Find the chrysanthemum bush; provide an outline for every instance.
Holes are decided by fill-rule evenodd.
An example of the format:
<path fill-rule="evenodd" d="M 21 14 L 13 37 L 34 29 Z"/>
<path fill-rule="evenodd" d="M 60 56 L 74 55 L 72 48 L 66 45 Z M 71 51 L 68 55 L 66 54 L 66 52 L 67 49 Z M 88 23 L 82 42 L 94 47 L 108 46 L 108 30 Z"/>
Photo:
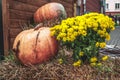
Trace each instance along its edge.
<path fill-rule="evenodd" d="M 105 41 L 108 40 L 110 40 L 110 31 L 115 29 L 114 24 L 115 24 L 113 20 L 109 17 L 103 14 L 99 13 L 89 13 L 81 16 L 71 17 L 73 18 L 68 18 L 64 20 L 62 20 L 60 24 L 55 26 L 51 27 L 51 35 L 56 37 L 56 39 L 60 42 L 61 46 L 66 46 L 67 49 L 71 49 L 73 50 L 73 54 L 72 54 L 74 61 L 73 66 L 80 66 L 82 64 L 87 62 L 88 63 L 92 66 L 99 66 L 101 65 L 101 61 L 104 61 L 108 59 L 108 56 L 99 57 L 99 50 L 100 48 L 104 48 L 106 45 Z"/>

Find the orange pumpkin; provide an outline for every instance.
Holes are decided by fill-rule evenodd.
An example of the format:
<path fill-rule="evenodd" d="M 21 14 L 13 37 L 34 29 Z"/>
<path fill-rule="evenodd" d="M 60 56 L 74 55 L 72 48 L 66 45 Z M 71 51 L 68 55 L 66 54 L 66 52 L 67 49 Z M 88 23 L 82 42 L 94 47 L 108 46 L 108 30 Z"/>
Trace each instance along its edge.
<path fill-rule="evenodd" d="M 53 19 L 58 18 L 58 17 L 63 19 L 67 17 L 66 12 L 63 5 L 59 3 L 52 2 L 47 4 L 46 4 L 39 8 L 38 9 L 34 14 L 34 21 L 37 23 L 43 22 L 49 20 Z"/>
<path fill-rule="evenodd" d="M 50 36 L 50 29 L 47 27 L 42 27 L 36 30 L 32 29 L 22 31 L 15 39 L 13 46 L 13 51 L 14 51 L 16 56 L 18 59 L 19 60 L 25 65 L 38 64 L 48 60 L 56 54 L 58 50 L 58 46 L 57 41 L 54 37 Z"/>

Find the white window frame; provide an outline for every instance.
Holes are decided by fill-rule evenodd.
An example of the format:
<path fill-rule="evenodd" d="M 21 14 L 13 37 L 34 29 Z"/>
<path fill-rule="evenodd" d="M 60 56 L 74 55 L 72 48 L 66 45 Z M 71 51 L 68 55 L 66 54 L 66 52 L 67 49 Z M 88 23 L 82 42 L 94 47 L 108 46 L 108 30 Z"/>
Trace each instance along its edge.
<path fill-rule="evenodd" d="M 115 10 L 120 9 L 120 3 L 115 3 Z"/>

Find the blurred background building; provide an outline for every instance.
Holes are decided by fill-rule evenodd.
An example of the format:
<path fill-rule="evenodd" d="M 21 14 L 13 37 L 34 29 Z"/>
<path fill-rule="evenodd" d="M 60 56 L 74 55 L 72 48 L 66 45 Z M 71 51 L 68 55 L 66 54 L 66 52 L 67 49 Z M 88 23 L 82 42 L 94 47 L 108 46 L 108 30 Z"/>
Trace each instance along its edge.
<path fill-rule="evenodd" d="M 91 0 L 93 1 L 89 0 L 75 0 L 75 4 L 74 4 L 76 9 L 75 10 L 74 16 L 75 15 L 81 15 L 87 13 L 92 12 L 105 13 L 105 0 Z"/>
<path fill-rule="evenodd" d="M 108 15 L 113 18 L 117 25 L 120 25 L 120 0 L 106 0 L 106 5 L 105 10 L 106 8 L 105 12 L 107 16 Z"/>

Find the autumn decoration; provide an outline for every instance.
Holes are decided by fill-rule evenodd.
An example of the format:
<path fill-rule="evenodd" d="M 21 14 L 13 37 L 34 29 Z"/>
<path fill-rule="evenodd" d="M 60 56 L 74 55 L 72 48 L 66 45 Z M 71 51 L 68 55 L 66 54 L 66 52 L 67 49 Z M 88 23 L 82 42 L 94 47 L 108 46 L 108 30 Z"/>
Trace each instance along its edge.
<path fill-rule="evenodd" d="M 50 36 L 50 29 L 47 27 L 42 27 L 38 29 L 31 29 L 25 30 L 18 34 L 16 38 L 15 39 L 13 46 L 13 50 L 18 60 L 25 65 L 29 65 L 38 64 L 44 62 L 48 60 L 56 54 L 58 50 L 58 44 L 56 39 L 54 38 L 56 37 Z"/>

